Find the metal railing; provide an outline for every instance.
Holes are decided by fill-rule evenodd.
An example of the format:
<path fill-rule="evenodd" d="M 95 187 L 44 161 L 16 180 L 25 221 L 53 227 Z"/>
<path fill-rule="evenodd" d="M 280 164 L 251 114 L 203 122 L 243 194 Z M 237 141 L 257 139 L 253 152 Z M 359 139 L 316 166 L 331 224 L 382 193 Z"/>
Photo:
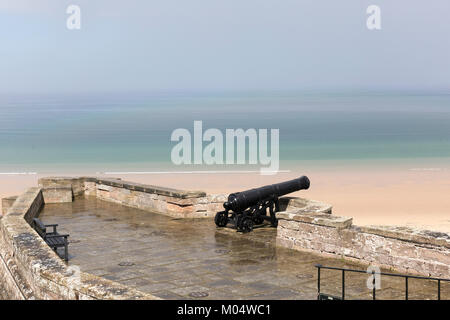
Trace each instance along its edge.
<path fill-rule="evenodd" d="M 437 300 L 441 300 L 441 282 L 450 282 L 450 279 L 446 279 L 429 277 L 418 276 L 397 274 L 382 272 L 377 272 L 373 270 L 371 273 L 363 270 L 349 269 L 345 268 L 331 267 L 323 266 L 319 264 L 315 265 L 318 271 L 317 285 L 318 287 L 318 294 L 317 296 L 318 300 L 345 300 L 345 276 L 346 272 L 363 273 L 368 274 L 372 274 L 373 278 L 373 283 L 372 296 L 373 300 L 376 300 L 376 279 L 375 275 L 381 275 L 393 277 L 399 277 L 405 279 L 405 300 L 408 300 L 408 283 L 409 279 L 417 279 L 428 280 L 437 282 Z M 342 272 L 342 289 L 340 297 L 321 293 L 321 269 L 336 270 Z"/>

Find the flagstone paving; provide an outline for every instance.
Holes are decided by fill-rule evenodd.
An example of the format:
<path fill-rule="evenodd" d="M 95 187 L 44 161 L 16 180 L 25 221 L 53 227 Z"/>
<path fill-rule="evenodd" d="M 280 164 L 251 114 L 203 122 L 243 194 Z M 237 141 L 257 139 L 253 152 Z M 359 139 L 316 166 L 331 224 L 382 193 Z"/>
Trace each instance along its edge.
<path fill-rule="evenodd" d="M 76 199 L 73 203 L 57 204 L 46 204 L 40 216 L 44 223 L 58 223 L 60 232 L 70 234 L 69 241 L 70 265 L 76 265 L 86 272 L 110 279 L 166 299 L 317 299 L 317 271 L 314 265 L 319 263 L 328 266 L 355 268 L 365 270 L 363 266 L 354 264 L 338 259 L 326 258 L 314 254 L 295 251 L 275 246 L 276 229 L 268 227 L 258 228 L 253 233 L 242 234 L 230 229 L 217 229 L 211 219 L 177 219 L 87 197 Z M 346 277 L 346 299 L 371 299 L 371 292 L 366 285 L 368 274 L 353 274 Z M 382 277 L 382 290 L 377 290 L 377 299 L 404 299 L 404 280 Z M 321 291 L 338 296 L 341 292 L 341 275 L 339 271 L 321 270 Z M 420 299 L 436 299 L 436 283 L 410 280 L 410 297 Z M 443 284 L 441 298 L 450 299 L 450 285 Z"/>

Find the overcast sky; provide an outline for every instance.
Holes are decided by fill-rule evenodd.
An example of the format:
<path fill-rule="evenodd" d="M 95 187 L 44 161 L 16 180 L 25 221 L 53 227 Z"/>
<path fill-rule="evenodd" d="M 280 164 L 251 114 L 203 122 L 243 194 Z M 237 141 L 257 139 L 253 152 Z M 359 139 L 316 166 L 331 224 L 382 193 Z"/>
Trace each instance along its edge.
<path fill-rule="evenodd" d="M 340 0 L 123 0 L 0 0 L 0 93 L 55 93 L 193 91 L 299 90 L 381 89 L 450 90 L 450 0 Z M 369 31 L 366 27 L 366 9 L 371 3 L 381 7 L 382 31 Z M 71 3 L 81 6 L 81 30 L 67 30 L 66 25 L 66 9 Z"/>

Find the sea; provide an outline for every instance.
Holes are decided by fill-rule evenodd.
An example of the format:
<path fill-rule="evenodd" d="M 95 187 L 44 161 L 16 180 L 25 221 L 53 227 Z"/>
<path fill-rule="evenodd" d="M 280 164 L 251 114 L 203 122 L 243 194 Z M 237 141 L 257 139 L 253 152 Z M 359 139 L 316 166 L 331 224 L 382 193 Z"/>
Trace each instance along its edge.
<path fill-rule="evenodd" d="M 225 134 L 225 129 L 279 129 L 280 170 L 289 170 L 296 166 L 303 164 L 331 167 L 338 165 L 387 165 L 408 162 L 428 166 L 450 165 L 450 93 L 380 92 L 313 92 L 190 93 L 128 94 L 8 95 L 0 96 L 0 174 L 24 174 L 78 172 L 92 172 L 103 173 L 244 170 L 257 170 L 259 165 L 240 165 L 174 164 L 171 157 L 171 150 L 178 143 L 170 140 L 174 130 L 182 128 L 194 133 L 194 121 L 202 121 L 203 131 L 214 127 Z"/>

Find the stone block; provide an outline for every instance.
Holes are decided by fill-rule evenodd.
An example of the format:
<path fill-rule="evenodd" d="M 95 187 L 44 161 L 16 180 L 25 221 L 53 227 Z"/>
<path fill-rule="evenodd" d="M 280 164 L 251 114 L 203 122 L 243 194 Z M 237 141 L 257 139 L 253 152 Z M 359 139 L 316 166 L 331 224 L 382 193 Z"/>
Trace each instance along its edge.
<path fill-rule="evenodd" d="M 330 227 L 342 229 L 345 228 L 349 228 L 352 224 L 352 218 L 350 217 L 335 216 L 327 214 L 297 214 L 292 217 L 293 221 L 298 221 L 312 224 Z"/>
<path fill-rule="evenodd" d="M 44 198 L 44 202 L 47 203 L 62 203 L 71 202 L 73 201 L 73 197 L 72 188 L 70 187 L 60 187 L 54 188 L 52 187 L 42 188 L 42 193 Z"/>
<path fill-rule="evenodd" d="M 376 234 L 386 238 L 391 238 L 408 241 L 425 244 L 435 245 L 450 248 L 450 234 L 441 232 L 437 232 L 426 230 L 418 229 L 402 226 L 362 226 L 360 228 L 361 232 Z"/>
<path fill-rule="evenodd" d="M 97 184 L 97 190 L 105 191 L 109 192 L 114 188 L 111 186 L 103 184 L 99 184 L 98 186 Z"/>
<path fill-rule="evenodd" d="M 85 182 L 84 185 L 84 194 L 87 196 L 96 196 L 97 189 L 96 188 L 96 183 L 94 182 Z"/>
<path fill-rule="evenodd" d="M 279 226 L 286 229 L 295 230 L 299 230 L 300 227 L 298 222 L 290 220 L 279 220 L 278 223 Z"/>
<path fill-rule="evenodd" d="M 2 214 L 5 215 L 7 213 L 8 209 L 12 207 L 14 203 L 18 196 L 10 196 L 12 197 L 8 197 L 2 198 Z"/>
<path fill-rule="evenodd" d="M 45 178 L 40 178 L 38 181 L 38 185 L 43 188 L 51 188 L 68 187 L 72 187 L 72 185 L 73 181 L 77 180 L 77 178 L 67 177 L 43 177 Z"/>
<path fill-rule="evenodd" d="M 208 194 L 208 195 L 205 200 L 208 202 L 216 203 L 220 203 L 222 204 L 227 201 L 228 197 L 228 195 L 226 194 Z"/>
<path fill-rule="evenodd" d="M 280 206 L 281 210 L 285 211 L 295 211 L 298 213 L 326 213 L 331 214 L 332 210 L 332 206 L 326 203 L 314 200 L 307 199 L 298 197 L 281 197 L 280 200 Z"/>

